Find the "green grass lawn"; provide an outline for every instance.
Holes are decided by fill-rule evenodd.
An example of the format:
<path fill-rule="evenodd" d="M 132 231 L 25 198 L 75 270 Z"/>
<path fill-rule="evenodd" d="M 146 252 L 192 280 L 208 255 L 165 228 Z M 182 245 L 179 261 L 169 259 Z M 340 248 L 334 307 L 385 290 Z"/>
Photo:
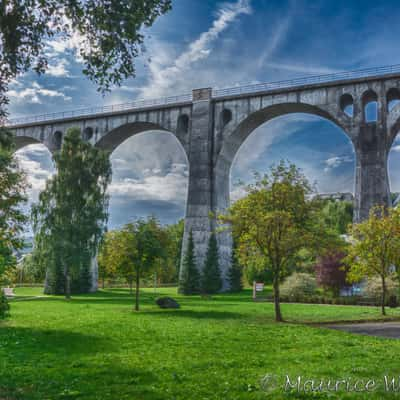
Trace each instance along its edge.
<path fill-rule="evenodd" d="M 18 298 L 12 301 L 12 317 L 5 322 L 0 322 L 0 400 L 27 399 L 31 400 L 66 399 L 196 400 L 209 399 L 301 399 L 308 398 L 369 399 L 398 398 L 400 394 L 385 393 L 382 387 L 371 393 L 325 393 L 321 394 L 285 393 L 281 387 L 287 374 L 291 377 L 343 379 L 347 378 L 376 379 L 380 387 L 384 375 L 400 376 L 400 341 L 353 335 L 320 327 L 307 326 L 298 322 L 324 322 L 338 320 L 372 320 L 380 317 L 378 308 L 347 306 L 282 304 L 282 312 L 288 323 L 277 324 L 273 322 L 273 307 L 271 303 L 254 303 L 251 299 L 251 290 L 235 295 L 215 295 L 212 300 L 204 300 L 197 296 L 183 297 L 176 295 L 176 289 L 160 289 L 159 293 L 175 296 L 181 304 L 180 310 L 160 310 L 154 303 L 155 296 L 151 288 L 142 291 L 141 312 L 133 313 L 133 298 L 126 289 L 105 290 L 92 295 L 76 296 L 69 303 L 58 297 L 48 297 L 31 300 L 31 296 L 40 294 L 40 288 L 21 288 L 16 290 Z M 267 374 L 275 374 L 278 386 L 275 390 L 263 390 L 259 381 Z M 388 310 L 388 318 L 400 317 L 400 311 Z"/>

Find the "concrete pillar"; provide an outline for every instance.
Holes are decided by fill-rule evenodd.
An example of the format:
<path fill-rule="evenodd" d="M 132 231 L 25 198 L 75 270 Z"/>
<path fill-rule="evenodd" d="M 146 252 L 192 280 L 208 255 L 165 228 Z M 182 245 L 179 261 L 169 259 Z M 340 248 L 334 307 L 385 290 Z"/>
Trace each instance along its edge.
<path fill-rule="evenodd" d="M 367 218 L 372 207 L 376 205 L 381 205 L 390 206 L 390 189 L 387 166 L 388 152 L 386 142 L 386 135 L 385 128 L 373 123 L 365 123 L 360 126 L 359 134 L 355 145 L 356 157 L 355 198 L 354 221 L 359 222 Z"/>
<path fill-rule="evenodd" d="M 192 230 L 195 247 L 196 262 L 199 270 L 202 270 L 204 263 L 210 234 L 212 227 L 212 222 L 210 219 L 210 213 L 212 210 L 212 167 L 212 123 L 211 88 L 193 90 L 193 100 L 190 133 L 190 139 L 188 159 L 189 163 L 189 174 L 188 195 L 186 208 L 185 225 L 183 242 L 182 261 L 187 248 L 187 241 L 191 230 Z M 184 268 L 180 268 L 180 278 L 182 278 Z"/>

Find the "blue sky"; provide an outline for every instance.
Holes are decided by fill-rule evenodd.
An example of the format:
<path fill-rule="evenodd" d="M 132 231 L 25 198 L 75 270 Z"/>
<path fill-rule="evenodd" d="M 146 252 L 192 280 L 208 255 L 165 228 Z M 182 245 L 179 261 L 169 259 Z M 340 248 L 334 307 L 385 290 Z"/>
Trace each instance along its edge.
<path fill-rule="evenodd" d="M 146 51 L 137 61 L 137 78 L 128 80 L 103 98 L 97 93 L 96 88 L 80 73 L 82 66 L 75 52 L 80 39 L 75 37 L 68 41 L 54 41 L 48 44 L 50 67 L 47 75 L 39 77 L 32 73 L 20 77 L 9 89 L 11 117 L 66 110 L 86 106 L 126 102 L 140 98 L 151 98 L 189 92 L 195 87 L 228 87 L 241 84 L 271 81 L 309 75 L 400 63 L 398 47 L 400 9 L 396 1 L 344 1 L 340 0 L 302 1 L 232 0 L 228 1 L 194 0 L 174 0 L 172 11 L 159 19 L 153 27 L 146 31 Z M 353 191 L 354 156 L 351 145 L 341 130 L 327 121 L 309 115 L 291 115 L 274 120 L 254 131 L 239 151 L 231 171 L 231 183 L 240 179 L 249 181 L 254 170 L 262 172 L 273 162 L 286 158 L 298 164 L 321 192 L 334 191 Z M 110 223 L 113 227 L 124 223 L 129 218 L 154 213 L 164 222 L 171 222 L 183 216 L 187 182 L 187 169 L 185 156 L 174 138 L 168 134 L 154 132 L 130 138 L 113 153 L 113 181 L 111 186 Z M 33 202 L 44 185 L 45 179 L 51 175 L 51 161 L 47 152 L 40 146 L 30 146 L 20 151 L 18 155 L 22 166 L 28 171 L 31 184 L 30 196 Z M 400 177 L 396 173 L 400 164 L 400 147 L 396 142 L 389 159 L 392 191 L 400 191 Z M 231 191 L 234 198 L 240 194 L 240 190 L 232 183 Z"/>

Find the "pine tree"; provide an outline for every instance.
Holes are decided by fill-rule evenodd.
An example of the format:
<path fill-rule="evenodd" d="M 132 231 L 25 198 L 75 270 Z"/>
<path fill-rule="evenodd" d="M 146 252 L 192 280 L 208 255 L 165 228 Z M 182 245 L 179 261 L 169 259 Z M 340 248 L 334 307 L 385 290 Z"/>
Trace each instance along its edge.
<path fill-rule="evenodd" d="M 218 247 L 216 238 L 214 232 L 210 235 L 205 263 L 202 278 L 202 291 L 205 293 L 210 294 L 218 292 L 221 289 L 222 285 L 221 275 L 219 266 Z"/>
<path fill-rule="evenodd" d="M 180 282 L 179 287 L 179 291 L 183 294 L 188 295 L 192 294 L 196 294 L 200 292 L 200 274 L 197 268 L 196 263 L 194 251 L 194 244 L 192 231 L 190 231 L 188 242 L 187 250 L 184 257 L 182 266 L 183 270 L 183 276 Z"/>
<path fill-rule="evenodd" d="M 243 289 L 242 274 L 242 268 L 239 263 L 237 257 L 236 252 L 236 248 L 237 247 L 233 246 L 232 251 L 231 266 L 229 269 L 228 274 L 228 278 L 231 292 L 238 292 L 242 290 Z"/>

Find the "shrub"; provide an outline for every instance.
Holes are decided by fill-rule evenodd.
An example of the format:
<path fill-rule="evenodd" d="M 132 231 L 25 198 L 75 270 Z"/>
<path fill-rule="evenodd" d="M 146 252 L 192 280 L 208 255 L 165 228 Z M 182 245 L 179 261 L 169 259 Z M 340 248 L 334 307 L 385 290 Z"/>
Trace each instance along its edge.
<path fill-rule="evenodd" d="M 9 311 L 10 307 L 6 297 L 3 291 L 0 288 L 0 319 L 3 319 L 8 316 Z"/>
<path fill-rule="evenodd" d="M 389 298 L 388 302 L 388 306 L 391 308 L 397 308 L 398 306 L 398 301 L 397 296 L 393 295 L 392 294 Z"/>
<path fill-rule="evenodd" d="M 380 277 L 377 276 L 369 278 L 368 279 L 363 289 L 362 294 L 363 297 L 373 300 L 379 304 L 382 296 L 382 282 Z M 399 291 L 399 284 L 397 280 L 389 276 L 386 280 L 386 290 L 387 288 L 386 296 L 387 300 L 390 296 L 396 296 Z"/>
<path fill-rule="evenodd" d="M 302 301 L 305 297 L 309 297 L 315 294 L 316 286 L 316 280 L 312 275 L 304 273 L 294 273 L 286 279 L 281 286 L 281 292 L 282 296 L 286 296 L 292 301 Z"/>
<path fill-rule="evenodd" d="M 325 289 L 332 290 L 335 296 L 338 296 L 341 288 L 346 285 L 346 270 L 343 261 L 345 254 L 341 252 L 331 252 L 319 258 L 315 266 L 315 270 L 317 283 Z"/>

